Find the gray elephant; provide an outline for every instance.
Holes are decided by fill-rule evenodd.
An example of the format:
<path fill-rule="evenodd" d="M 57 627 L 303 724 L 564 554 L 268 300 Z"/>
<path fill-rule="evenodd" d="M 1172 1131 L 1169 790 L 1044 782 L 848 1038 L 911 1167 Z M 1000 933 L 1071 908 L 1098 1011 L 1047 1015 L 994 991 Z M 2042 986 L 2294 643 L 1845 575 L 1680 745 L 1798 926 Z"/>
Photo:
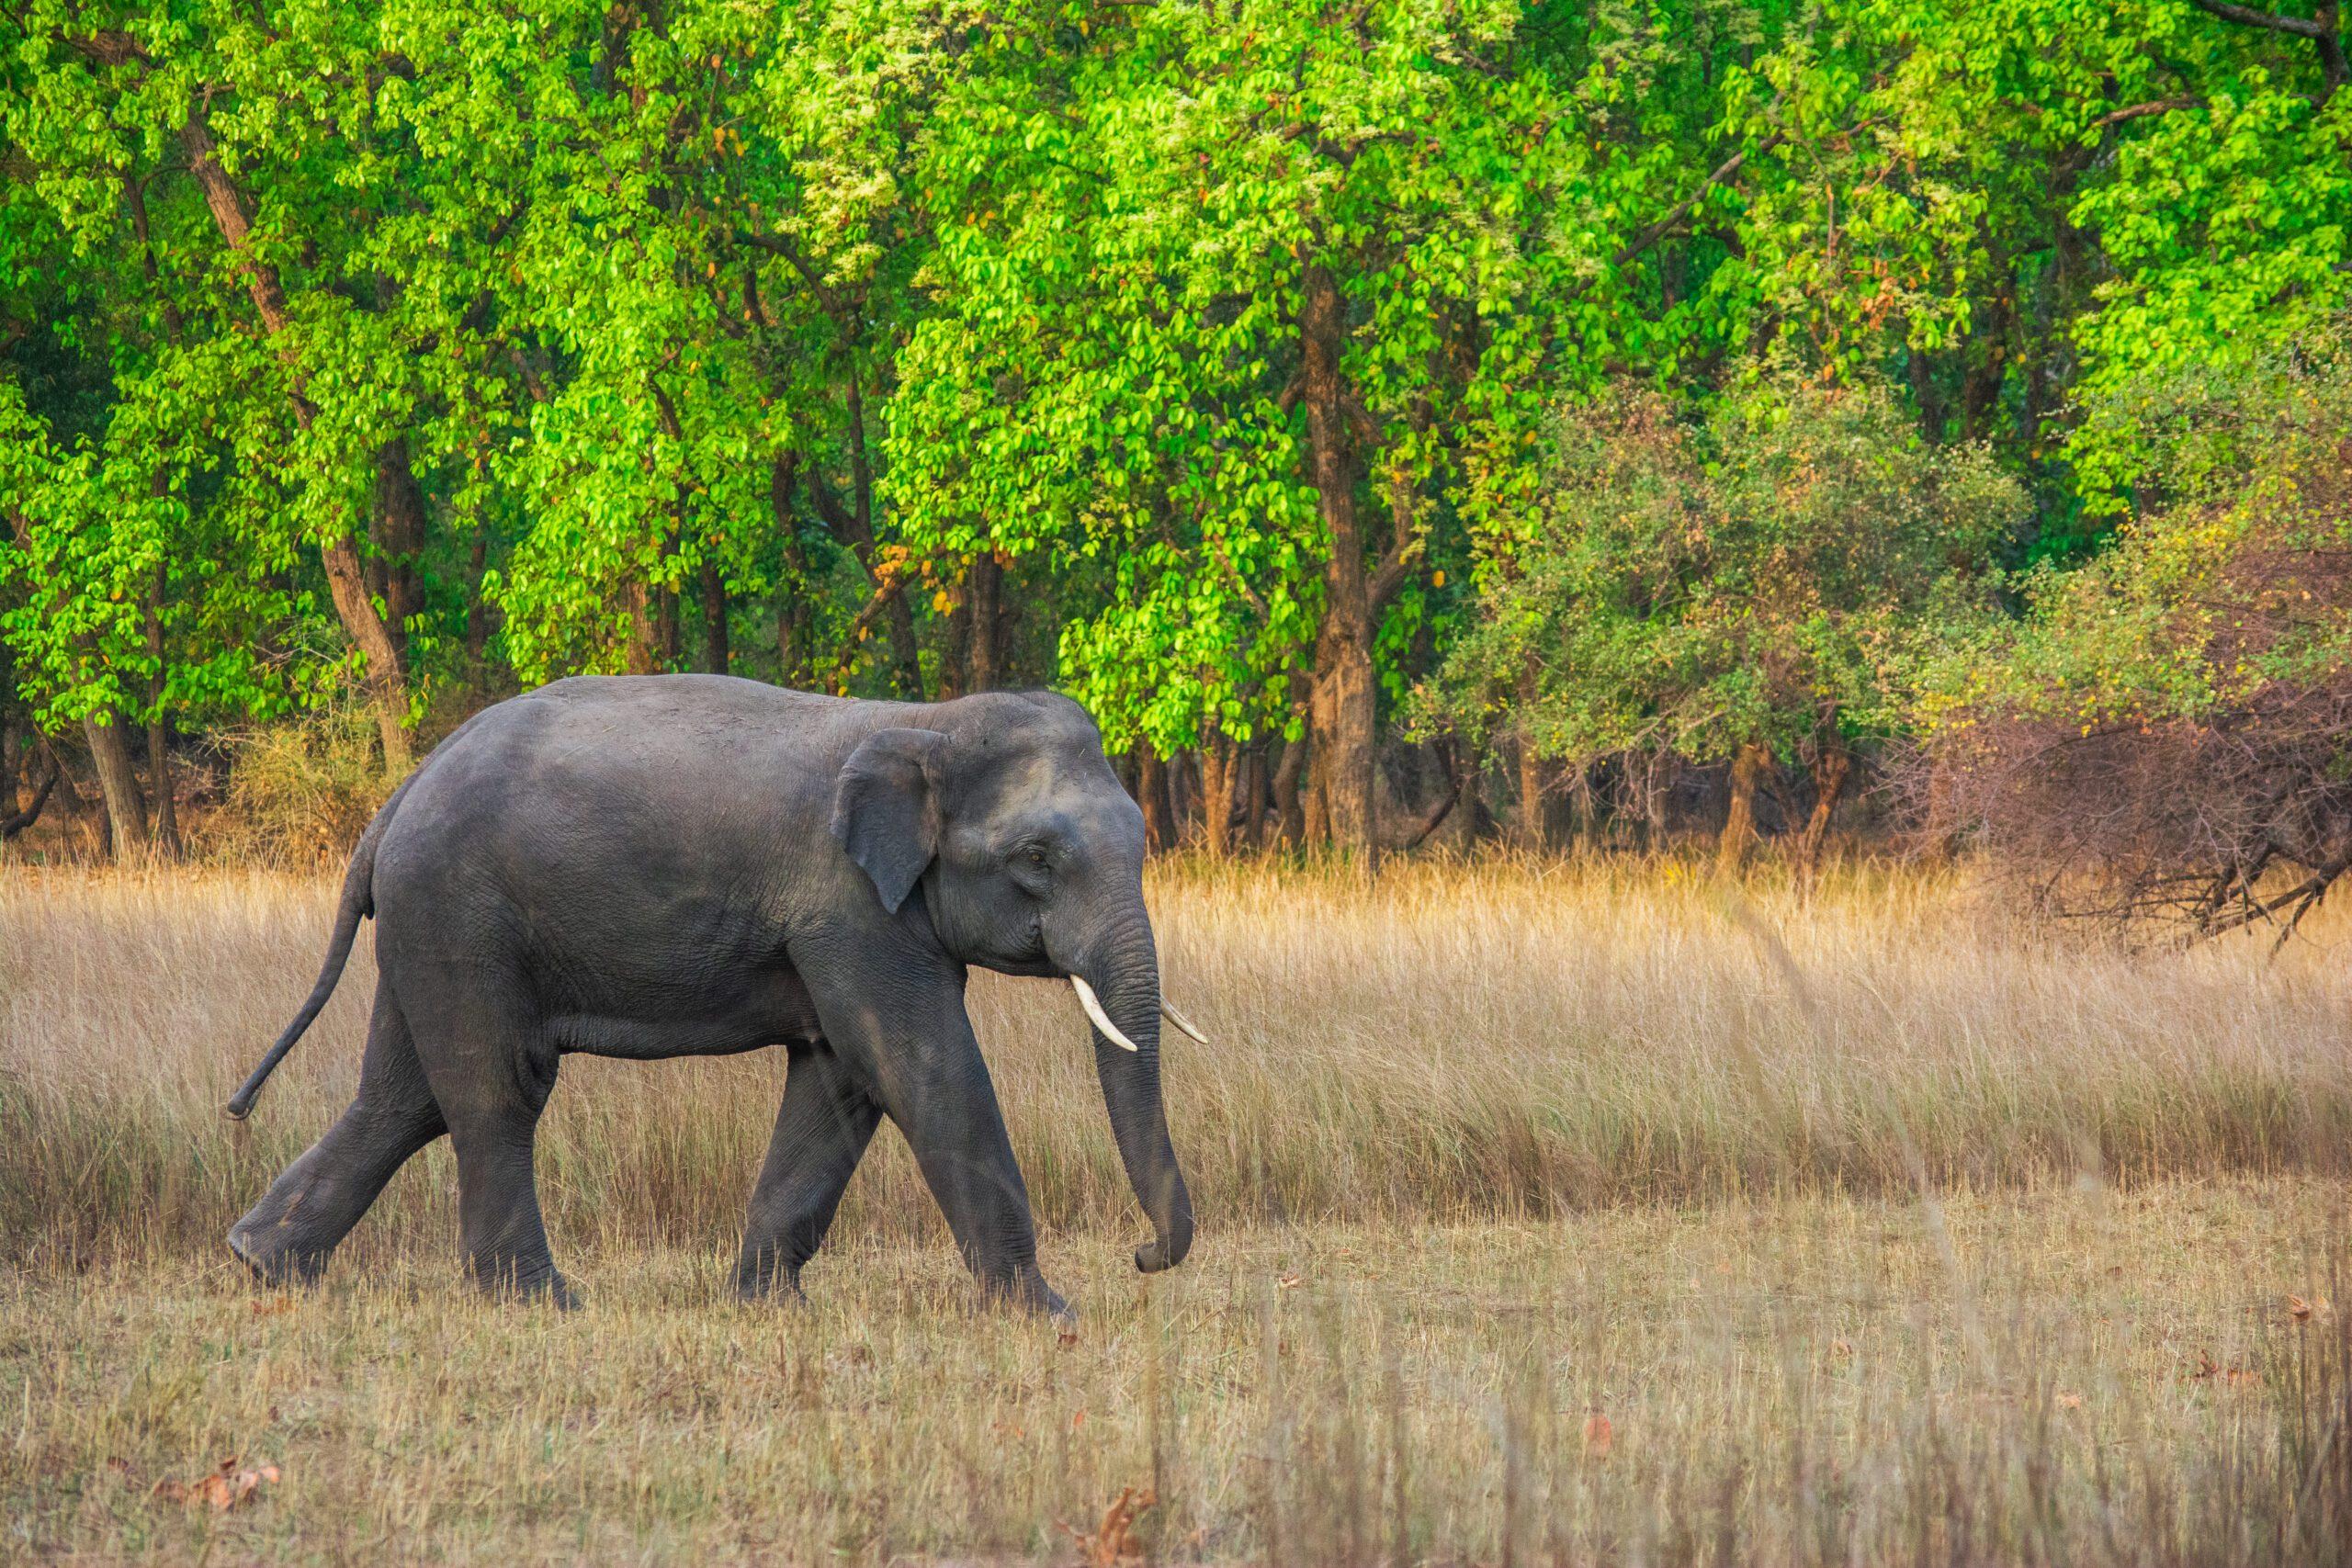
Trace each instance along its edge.
<path fill-rule="evenodd" d="M 549 1254 L 532 1171 L 535 1128 L 568 1052 L 643 1060 L 786 1046 L 790 1066 L 772 1142 L 752 1198 L 737 1281 L 745 1296 L 794 1292 L 871 1136 L 887 1115 L 904 1134 L 967 1261 L 989 1295 L 1046 1312 L 1065 1310 L 1038 1271 L 1030 1203 L 964 1003 L 968 966 L 1069 979 L 1092 1022 L 1097 1070 L 1125 1170 L 1157 1235 L 1134 1255 L 1145 1272 L 1175 1266 L 1190 1248 L 1194 1220 L 1161 1103 L 1157 945 L 1141 891 L 1144 827 L 1081 707 L 1052 694 L 987 694 L 932 705 L 835 699 L 722 676 L 567 679 L 484 710 L 454 733 L 389 800 L 354 852 L 323 971 L 303 1008 L 227 1108 L 237 1118 L 333 992 L 362 918 L 377 919 L 379 982 L 356 1100 L 229 1233 L 232 1250 L 266 1280 L 313 1278 L 401 1163 L 446 1131 L 455 1146 L 469 1269 L 483 1288 L 571 1300 Z"/>

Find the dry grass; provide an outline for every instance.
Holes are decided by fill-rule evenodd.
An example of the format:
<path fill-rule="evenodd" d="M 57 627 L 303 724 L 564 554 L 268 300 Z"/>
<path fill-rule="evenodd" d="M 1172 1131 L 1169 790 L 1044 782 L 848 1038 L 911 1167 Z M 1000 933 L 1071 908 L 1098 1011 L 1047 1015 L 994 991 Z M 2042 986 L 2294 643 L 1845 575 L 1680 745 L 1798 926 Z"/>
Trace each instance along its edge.
<path fill-rule="evenodd" d="M 1194 1260 L 1147 1285 L 1123 1261 L 1139 1222 L 1119 1179 L 1076 1014 L 1057 987 L 980 978 L 974 1010 L 1046 1228 L 1046 1270 L 1086 1314 L 1075 1345 L 1036 1324 L 975 1312 L 902 1146 L 877 1141 L 797 1312 L 736 1307 L 722 1293 L 781 1063 L 567 1064 L 541 1149 L 556 1252 L 591 1303 L 573 1317 L 479 1304 L 460 1286 L 447 1148 L 401 1174 L 314 1295 L 258 1299 L 225 1260 L 220 1234 L 351 1092 L 371 976 L 364 959 L 242 1131 L 216 1109 L 308 987 L 332 903 L 325 885 L 251 875 L 0 878 L 0 1555 L 690 1561 L 1062 1557 L 1125 1486 L 1157 1489 L 1136 1534 L 1160 1558 L 1205 1561 L 2342 1562 L 2352 1536 L 2351 1347 L 2332 1308 L 2295 1319 L 2288 1298 L 2337 1298 L 2352 1112 L 2345 976 L 2329 925 L 2267 967 L 2258 943 L 2154 955 L 2057 946 L 1984 917 L 1948 882 L 1858 872 L 1810 895 L 1767 886 L 1736 898 L 1655 870 L 1400 867 L 1369 891 L 1337 874 L 1163 871 L 1154 890 L 1170 993 L 1218 1042 L 1170 1057 L 1170 1112 L 1204 1218 Z M 220 1517 L 148 1498 L 231 1452 L 285 1468 L 257 1504 Z"/>
<path fill-rule="evenodd" d="M 1170 1052 L 1170 1117 L 1205 1221 L 1521 1218 L 1605 1206 L 1814 1194 L 1909 1194 L 1921 1172 L 1939 1186 L 2346 1171 L 2352 1167 L 2352 1054 L 2344 1047 L 2348 992 L 2330 926 L 2267 965 L 2260 942 L 2143 956 L 2068 946 L 1986 921 L 1947 883 L 1860 873 L 1812 896 L 1762 887 L 1731 902 L 1707 884 L 1609 867 L 1545 875 L 1502 866 L 1401 866 L 1369 893 L 1344 877 L 1243 869 L 1162 874 L 1153 893 L 1170 995 L 1218 1043 Z M 0 873 L 0 1233 L 15 1258 L 103 1258 L 157 1250 L 207 1253 L 271 1176 L 330 1123 L 354 1089 L 372 980 L 365 937 L 334 1003 L 240 1128 L 216 1111 L 309 988 L 331 919 L 332 884 L 251 875 L 42 876 Z M 753 1057 L 641 1066 L 571 1058 L 542 1136 L 542 1180 L 558 1250 L 594 1235 L 705 1246 L 736 1227 L 781 1089 L 781 1060 Z M 1043 1223 L 1055 1230 L 1139 1228 L 1103 1119 L 1080 1017 L 1062 986 L 978 976 L 973 1008 Z M 940 1234 L 911 1160 L 887 1136 L 853 1189 L 841 1225 L 854 1235 L 915 1239 Z M 390 1190 L 362 1235 L 440 1242 L 451 1228 L 447 1157 Z"/>

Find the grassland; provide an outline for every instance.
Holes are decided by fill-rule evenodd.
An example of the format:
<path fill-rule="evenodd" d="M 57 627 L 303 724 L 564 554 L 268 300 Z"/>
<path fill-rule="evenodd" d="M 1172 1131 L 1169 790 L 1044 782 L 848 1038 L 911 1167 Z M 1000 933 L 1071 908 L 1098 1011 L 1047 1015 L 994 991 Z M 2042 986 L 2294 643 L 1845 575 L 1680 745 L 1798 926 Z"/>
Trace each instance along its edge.
<path fill-rule="evenodd" d="M 1071 1560 L 1123 1488 L 1154 1490 L 1129 1543 L 1165 1562 L 2330 1562 L 2352 1556 L 2352 1345 L 2339 1313 L 2352 1142 L 2351 987 L 2333 923 L 2267 964 L 2260 944 L 2129 953 L 2007 921 L 1951 880 L 1857 871 L 1810 891 L 1764 882 L 1736 895 L 1659 868 L 1397 867 L 1370 889 L 1343 875 L 1235 868 L 1161 872 L 1154 889 L 1170 994 L 1217 1042 L 1170 1058 L 1170 1114 L 1204 1217 L 1193 1260 L 1147 1282 L 1124 1263 L 1136 1230 L 1066 991 L 979 976 L 973 1005 L 1046 1231 L 1046 1271 L 1081 1307 L 1078 1334 L 975 1309 L 905 1152 L 886 1135 L 854 1186 L 802 1310 L 746 1309 L 724 1295 L 735 1232 L 780 1085 L 780 1063 L 569 1064 L 541 1143 L 542 1182 L 558 1255 L 590 1303 L 571 1316 L 479 1303 L 459 1284 L 447 1149 L 405 1170 L 311 1294 L 257 1295 L 220 1247 L 226 1224 L 348 1097 L 371 979 L 364 960 L 243 1129 L 216 1108 L 308 987 L 332 899 L 323 884 L 259 875 L 0 876 L 0 1556 L 385 1562 Z M 153 1495 L 229 1455 L 281 1470 L 249 1506 L 223 1514 Z"/>

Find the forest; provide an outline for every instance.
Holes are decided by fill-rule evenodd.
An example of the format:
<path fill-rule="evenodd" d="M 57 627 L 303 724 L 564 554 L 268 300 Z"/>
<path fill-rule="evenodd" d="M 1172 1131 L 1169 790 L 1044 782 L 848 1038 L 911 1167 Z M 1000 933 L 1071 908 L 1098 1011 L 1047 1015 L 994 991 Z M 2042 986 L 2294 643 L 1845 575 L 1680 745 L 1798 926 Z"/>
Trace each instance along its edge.
<path fill-rule="evenodd" d="M 81 811 L 94 842 L 179 853 L 187 810 L 280 737 L 358 736 L 367 771 L 393 779 L 462 716 L 509 692 L 574 672 L 721 671 L 820 691 L 933 701 L 1000 686 L 1056 686 L 1090 706 L 1162 844 L 1325 846 L 1363 857 L 1423 843 L 1652 844 L 1695 821 L 1736 862 L 1765 834 L 1810 863 L 1840 811 L 2097 872 L 2095 902 L 2225 925 L 2306 908 L 2352 860 L 2352 71 L 2335 0 L 841 0 L 832 6 L 648 0 L 480 8 L 424 0 L 8 4 L 0 39 L 0 836 Z"/>

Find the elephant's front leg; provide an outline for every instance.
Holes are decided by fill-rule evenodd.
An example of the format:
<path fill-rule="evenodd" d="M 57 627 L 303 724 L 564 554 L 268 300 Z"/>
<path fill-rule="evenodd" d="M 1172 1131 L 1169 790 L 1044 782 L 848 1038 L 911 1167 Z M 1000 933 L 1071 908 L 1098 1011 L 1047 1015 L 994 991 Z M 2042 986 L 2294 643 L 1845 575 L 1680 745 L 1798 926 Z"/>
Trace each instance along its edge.
<path fill-rule="evenodd" d="M 823 1242 L 842 1194 L 879 1121 L 882 1109 L 857 1077 L 829 1046 L 793 1046 L 786 1085 L 771 1144 L 751 1201 L 737 1282 L 738 1292 L 748 1299 L 765 1296 L 780 1285 L 797 1296 L 800 1270 Z"/>
<path fill-rule="evenodd" d="M 1037 1266 L 1035 1225 L 1024 1181 L 1013 1154 L 987 1067 L 966 1023 L 960 1043 L 896 1089 L 888 1111 L 905 1136 L 967 1262 L 989 1297 L 1058 1316 L 1068 1311 L 1064 1299 L 1047 1286 Z"/>
<path fill-rule="evenodd" d="M 872 1094 L 905 1137 L 965 1258 L 988 1295 L 1041 1312 L 1063 1314 L 1067 1304 L 1046 1284 L 1037 1268 L 1035 1227 L 1024 1182 L 1012 1148 L 988 1070 L 965 1010 L 962 968 L 914 932 L 902 926 L 821 942 L 810 941 L 792 956 L 811 987 L 823 1032 L 845 1066 L 872 1085 Z"/>

